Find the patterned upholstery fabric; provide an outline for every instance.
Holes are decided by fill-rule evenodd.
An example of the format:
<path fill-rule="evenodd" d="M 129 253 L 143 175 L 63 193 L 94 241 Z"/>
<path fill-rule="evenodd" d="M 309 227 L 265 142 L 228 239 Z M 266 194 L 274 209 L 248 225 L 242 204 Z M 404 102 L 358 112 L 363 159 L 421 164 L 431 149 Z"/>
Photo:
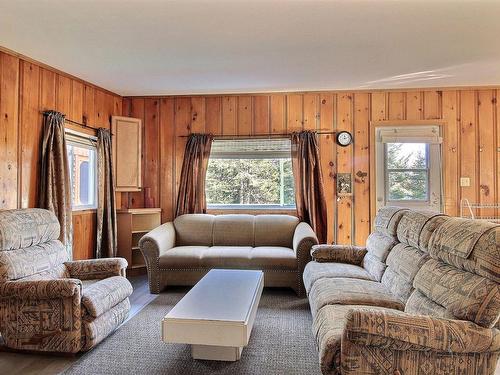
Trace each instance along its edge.
<path fill-rule="evenodd" d="M 485 222 L 452 218 L 431 212 L 390 209 L 380 211 L 375 221 L 376 231 L 367 239 L 367 253 L 363 259 L 363 267 L 373 276 L 373 269 L 382 273 L 381 282 L 356 279 L 339 278 L 338 274 L 348 271 L 336 263 L 310 262 L 303 277 L 311 287 L 308 295 L 314 322 L 313 329 L 317 338 L 321 369 L 324 374 L 448 375 L 452 374 L 493 375 L 500 352 L 500 267 L 500 226 Z M 400 307 L 390 305 L 394 302 L 400 302 Z M 397 233 L 398 243 L 392 236 Z"/>
<path fill-rule="evenodd" d="M 388 236 L 395 237 L 397 236 L 397 227 L 402 217 L 404 212 L 408 210 L 399 207 L 395 207 L 387 206 L 382 208 L 378 211 L 374 222 L 374 226 L 375 230 Z"/>
<path fill-rule="evenodd" d="M 358 279 L 346 278 L 323 278 L 314 283 L 309 293 L 309 298 L 311 311 L 313 318 L 321 308 L 327 305 L 333 305 L 337 304 L 346 305 L 367 305 L 385 307 L 400 310 L 404 310 L 404 304 L 383 285 L 378 282 Z"/>
<path fill-rule="evenodd" d="M 83 350 L 87 350 L 99 342 L 124 321 L 130 308 L 128 297 L 132 291 L 130 283 L 123 277 L 127 263 L 124 259 L 110 259 L 68 262 L 66 249 L 59 240 L 55 239 L 59 234 L 59 227 L 50 211 L 35 209 L 0 211 L 0 242 L 4 248 L 0 253 L 0 331 L 6 346 L 12 349 L 51 352 L 76 353 Z M 22 233 L 23 221 L 26 225 L 26 234 Z"/>
<path fill-rule="evenodd" d="M 36 245 L 58 239 L 60 232 L 60 227 L 56 217 L 51 211 L 33 208 L 31 209 L 10 210 L 0 211 L 0 251 L 20 249 Z"/>
<path fill-rule="evenodd" d="M 88 314 L 95 318 L 98 317 L 122 301 L 128 298 L 132 293 L 133 289 L 129 281 L 121 276 L 114 276 L 93 283 L 83 290 L 82 300 L 82 304 L 85 308 Z"/>
<path fill-rule="evenodd" d="M 321 263 L 313 261 L 308 263 L 305 267 L 303 277 L 306 291 L 308 294 L 312 286 L 317 280 L 325 278 L 334 278 L 338 277 L 345 278 L 351 278 L 369 280 L 373 280 L 372 276 L 363 268 L 352 264 L 338 263 Z"/>
<path fill-rule="evenodd" d="M 210 268 L 219 267 L 249 269 L 260 269 L 265 272 L 265 286 L 292 287 L 300 296 L 305 294 L 302 276 L 305 266 L 311 259 L 310 251 L 312 246 L 318 243 L 315 233 L 307 223 L 298 221 L 297 217 L 285 215 L 248 215 L 244 214 L 222 215 L 189 214 L 177 217 L 173 223 L 166 223 L 154 229 L 141 238 L 139 245 L 146 262 L 151 293 L 159 293 L 167 284 L 172 285 L 194 285 Z"/>
<path fill-rule="evenodd" d="M 318 262 L 334 262 L 351 264 L 360 266 L 367 251 L 365 247 L 354 246 L 350 245 L 327 245 L 323 244 L 313 246 L 311 250 L 311 255 L 313 259 Z"/>

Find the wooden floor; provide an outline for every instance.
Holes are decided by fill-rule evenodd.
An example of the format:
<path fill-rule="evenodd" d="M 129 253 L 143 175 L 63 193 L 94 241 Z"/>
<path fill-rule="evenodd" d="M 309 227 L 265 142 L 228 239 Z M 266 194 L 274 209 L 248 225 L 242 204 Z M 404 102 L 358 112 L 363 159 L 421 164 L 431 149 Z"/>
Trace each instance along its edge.
<path fill-rule="evenodd" d="M 81 354 L 73 356 L 64 356 L 42 355 L 0 352 L 0 375 L 49 375 L 58 374 L 70 367 L 72 363 L 79 359 L 86 354 Z M 131 309 L 128 320 L 138 313 L 140 310 L 158 296 L 150 294 L 146 275 L 130 277 L 128 277 L 133 286 L 134 291 L 130 298 L 131 305 Z"/>

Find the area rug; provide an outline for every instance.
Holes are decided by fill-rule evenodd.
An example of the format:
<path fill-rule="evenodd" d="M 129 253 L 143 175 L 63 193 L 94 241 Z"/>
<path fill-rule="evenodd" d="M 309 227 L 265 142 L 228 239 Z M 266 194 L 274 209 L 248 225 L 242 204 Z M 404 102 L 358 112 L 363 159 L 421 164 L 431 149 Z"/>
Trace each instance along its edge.
<path fill-rule="evenodd" d="M 180 300 L 188 290 L 184 288 L 165 292 L 160 295 L 93 350 L 81 357 L 65 374 L 128 374 L 132 375 L 147 374 L 169 374 L 174 375 L 205 374 L 251 374 L 316 375 L 321 374 L 318 363 L 318 357 L 312 332 L 312 321 L 307 300 L 299 298 L 290 290 L 265 289 L 260 302 L 249 345 L 243 350 L 241 360 L 236 362 L 227 362 L 192 360 L 189 346 L 180 344 L 167 344 L 161 341 L 160 323 L 165 314 Z"/>

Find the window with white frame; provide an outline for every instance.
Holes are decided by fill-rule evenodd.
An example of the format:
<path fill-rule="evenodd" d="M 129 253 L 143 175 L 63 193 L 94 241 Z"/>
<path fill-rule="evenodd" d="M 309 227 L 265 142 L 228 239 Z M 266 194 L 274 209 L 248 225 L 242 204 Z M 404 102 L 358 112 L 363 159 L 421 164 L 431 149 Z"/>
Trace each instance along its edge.
<path fill-rule="evenodd" d="M 95 140 L 87 135 L 68 130 L 66 130 L 66 143 L 67 153 L 70 175 L 71 191 L 72 207 L 74 211 L 97 208 L 97 152 Z"/>
<path fill-rule="evenodd" d="M 294 186 L 291 159 L 291 143 L 289 138 L 277 139 L 266 139 L 254 138 L 252 139 L 215 139 L 212 144 L 206 179 L 206 195 L 208 207 L 218 209 L 291 209 L 295 208 Z"/>
<path fill-rule="evenodd" d="M 428 126 L 408 127 L 380 127 L 376 129 L 376 184 L 377 208 L 389 205 L 429 209 L 437 211 L 441 211 L 441 152 L 440 148 L 441 140 L 438 126 Z"/>

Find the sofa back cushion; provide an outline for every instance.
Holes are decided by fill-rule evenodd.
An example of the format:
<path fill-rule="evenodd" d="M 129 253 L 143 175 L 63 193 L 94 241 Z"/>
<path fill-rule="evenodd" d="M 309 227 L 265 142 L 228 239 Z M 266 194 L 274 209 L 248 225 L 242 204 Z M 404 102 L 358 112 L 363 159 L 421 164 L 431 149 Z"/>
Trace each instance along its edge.
<path fill-rule="evenodd" d="M 292 248 L 293 246 L 293 238 L 296 227 L 299 223 L 299 219 L 297 217 L 288 215 L 257 215 L 255 217 L 254 236 L 255 246 L 276 246 Z"/>
<path fill-rule="evenodd" d="M 213 236 L 213 246 L 254 246 L 254 232 L 255 218 L 253 215 L 241 214 L 230 214 L 228 215 L 219 215 L 215 217 Z"/>
<path fill-rule="evenodd" d="M 207 214 L 186 214 L 177 217 L 173 222 L 176 234 L 176 246 L 213 246 L 213 231 L 215 216 Z"/>
<path fill-rule="evenodd" d="M 481 326 L 490 328 L 497 324 L 500 316 L 500 286 L 499 282 L 500 268 L 500 226 L 484 221 L 455 218 L 450 218 L 435 230 L 430 239 L 428 247 L 431 259 L 424 264 L 417 274 L 414 280 L 415 290 L 409 299 L 406 308 L 407 312 L 419 314 L 430 314 L 438 316 L 471 321 Z"/>
<path fill-rule="evenodd" d="M 29 209 L 24 209 L 0 211 L 0 251 L 14 250 L 28 247 L 53 240 L 58 239 L 60 234 L 60 225 L 54 213 L 44 209 L 33 208 Z"/>

